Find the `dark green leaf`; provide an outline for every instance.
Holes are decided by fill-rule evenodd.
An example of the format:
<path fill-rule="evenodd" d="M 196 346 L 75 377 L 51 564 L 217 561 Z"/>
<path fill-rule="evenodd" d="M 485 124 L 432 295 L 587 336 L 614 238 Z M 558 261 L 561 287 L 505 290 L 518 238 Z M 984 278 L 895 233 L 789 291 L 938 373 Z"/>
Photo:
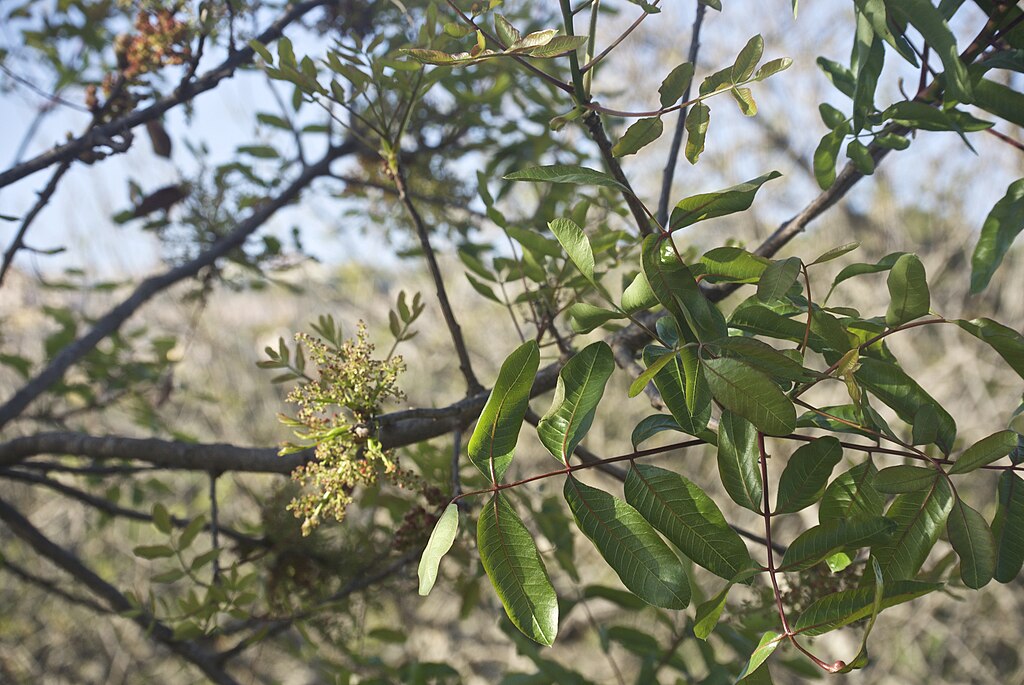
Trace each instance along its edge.
<path fill-rule="evenodd" d="M 875 588 L 870 586 L 850 590 L 846 590 L 821 597 L 803 611 L 793 625 L 793 629 L 798 633 L 809 636 L 821 635 L 869 616 L 873 611 Z M 917 598 L 942 588 L 942 584 L 913 581 L 887 581 L 884 588 L 881 609 L 888 608 Z"/>
<path fill-rule="evenodd" d="M 660 117 L 640 118 L 632 124 L 612 148 L 612 154 L 616 157 L 620 157 L 634 154 L 645 146 L 658 139 L 663 131 L 663 124 Z"/>
<path fill-rule="evenodd" d="M 478 546 L 482 564 L 496 591 L 511 621 L 523 634 L 539 643 L 550 646 L 554 641 L 558 626 L 558 605 L 556 593 L 550 582 L 545 567 L 530 533 L 502 494 L 497 492 L 483 508 L 478 523 Z"/>
<path fill-rule="evenodd" d="M 169 513 L 166 507 L 162 503 L 158 503 L 153 506 L 152 515 L 154 527 L 160 532 L 166 535 L 170 535 L 172 528 L 172 521 Z"/>
<path fill-rule="evenodd" d="M 939 472 L 934 468 L 906 465 L 899 465 L 886 468 L 879 471 L 873 480 L 874 487 L 879 492 L 887 494 L 896 494 L 918 492 L 930 489 L 933 485 L 934 480 L 940 476 Z"/>
<path fill-rule="evenodd" d="M 526 249 L 534 253 L 537 257 L 546 256 L 558 258 L 562 256 L 562 251 L 558 243 L 547 238 L 535 231 L 514 226 L 507 226 L 505 229 L 509 236 L 518 242 Z"/>
<path fill-rule="evenodd" d="M 813 172 L 820 187 L 824 190 L 829 189 L 834 183 L 836 176 L 836 165 L 840 149 L 845 138 L 845 129 L 838 129 L 824 135 L 817 146 L 813 155 Z"/>
<path fill-rule="evenodd" d="M 694 73 L 694 65 L 689 62 L 684 62 L 672 70 L 664 80 L 659 88 L 660 102 L 662 108 L 668 107 L 680 101 L 690 84 Z"/>
<path fill-rule="evenodd" d="M 823 523 L 840 520 L 851 520 L 860 518 L 881 516 L 884 503 L 883 499 L 873 485 L 873 480 L 877 470 L 870 459 L 837 476 L 828 486 L 823 495 L 819 511 L 819 521 Z"/>
<path fill-rule="evenodd" d="M 582 228 L 569 219 L 559 218 L 549 222 L 548 226 L 581 274 L 591 282 L 595 283 L 594 266 L 594 254 L 590 242 Z"/>
<path fill-rule="evenodd" d="M 626 501 L 685 555 L 699 565 L 727 580 L 754 564 L 740 536 L 730 528 L 716 504 L 696 485 L 677 473 L 649 465 L 634 464 L 627 475 L 624 488 Z"/>
<path fill-rule="evenodd" d="M 999 82 L 982 78 L 974 82 L 974 105 L 1017 126 L 1024 126 L 1024 94 Z"/>
<path fill-rule="evenodd" d="M 979 318 L 968 321 L 964 320 L 955 320 L 954 323 L 967 332 L 985 342 L 995 350 L 1020 377 L 1024 379 L 1024 336 L 1012 329 L 987 318 Z"/>
<path fill-rule="evenodd" d="M 793 286 L 800 273 L 802 261 L 796 257 L 791 257 L 784 260 L 772 261 L 765 270 L 758 284 L 757 293 L 758 299 L 766 303 L 785 298 L 786 292 Z"/>
<path fill-rule="evenodd" d="M 1011 471 L 1004 471 L 1000 477 L 998 487 L 998 506 L 996 515 L 992 525 L 996 546 L 996 564 L 994 578 L 1001 583 L 1009 583 L 1017 577 L 1024 563 L 1024 480 Z"/>
<path fill-rule="evenodd" d="M 808 529 L 799 535 L 788 547 L 780 567 L 784 571 L 800 571 L 811 567 L 819 563 L 835 552 L 844 549 L 854 549 L 873 545 L 883 542 L 892 534 L 896 527 L 895 522 L 883 517 L 871 517 L 846 520 L 834 520 Z"/>
<path fill-rule="evenodd" d="M 702 102 L 698 102 L 689 108 L 685 121 L 685 128 L 687 135 L 684 151 L 684 155 L 691 164 L 696 164 L 705 147 L 705 140 L 710 118 L 710 108 Z"/>
<path fill-rule="evenodd" d="M 939 421 L 937 413 L 932 405 L 925 404 L 915 414 L 912 426 L 912 437 L 911 444 L 916 445 L 925 445 L 934 443 L 938 436 Z"/>
<path fill-rule="evenodd" d="M 621 191 L 628 192 L 626 188 L 612 177 L 600 171 L 584 167 L 564 165 L 552 165 L 548 166 L 538 166 L 513 172 L 504 176 L 505 180 L 517 181 L 540 182 L 563 183 L 579 185 L 594 185 L 614 188 Z"/>
<path fill-rule="evenodd" d="M 138 557 L 145 559 L 167 558 L 175 555 L 174 549 L 167 545 L 142 545 L 133 548 L 133 554 Z"/>
<path fill-rule="evenodd" d="M 728 246 L 711 249 L 701 257 L 700 261 L 703 266 L 706 279 L 711 281 L 722 280 L 730 282 L 751 283 L 757 282 L 769 264 L 769 260 L 737 247 Z"/>
<path fill-rule="evenodd" d="M 920 569 L 938 538 L 952 505 L 952 491 L 945 477 L 936 477 L 928 490 L 898 495 L 886 513 L 887 518 L 895 520 L 898 526 L 897 530 L 889 541 L 874 547 L 873 552 L 882 568 L 887 585 L 894 580 L 912 579 Z"/>
<path fill-rule="evenodd" d="M 928 314 L 930 306 L 930 299 L 924 266 L 915 254 L 903 254 L 894 264 L 888 275 L 887 282 L 890 298 L 890 302 L 886 315 L 886 324 L 893 328 Z"/>
<path fill-rule="evenodd" d="M 953 100 L 964 103 L 973 102 L 973 90 L 966 66 L 960 58 L 955 37 L 940 11 L 928 0 L 887 0 L 886 5 L 892 17 L 900 21 L 909 23 L 920 33 L 929 47 L 937 54 L 943 65 L 947 93 Z"/>
<path fill-rule="evenodd" d="M 578 302 L 569 307 L 567 311 L 573 331 L 577 333 L 588 333 L 612 320 L 626 318 L 623 314 L 617 311 L 603 309 L 588 303 Z"/>
<path fill-rule="evenodd" d="M 862 356 L 860 360 L 860 367 L 854 374 L 858 383 L 895 411 L 901 420 L 909 424 L 921 406 L 927 403 L 933 406 L 938 416 L 939 428 L 936 444 L 946 455 L 951 451 L 957 432 L 956 425 L 950 414 L 928 394 L 896 364 Z"/>
<path fill-rule="evenodd" d="M 503 364 L 468 444 L 468 456 L 485 477 L 495 482 L 500 481 L 511 462 L 527 407 L 533 383 L 539 364 L 539 349 L 535 341 L 530 340 L 522 345 L 510 354 Z"/>
<path fill-rule="evenodd" d="M 843 451 L 838 439 L 826 435 L 798 448 L 791 456 L 779 480 L 775 513 L 790 513 L 798 511 L 816 502 L 822 497 L 832 471 L 842 458 Z"/>
<path fill-rule="evenodd" d="M 674 431 L 683 432 L 679 425 L 672 416 L 661 414 L 655 414 L 644 418 L 639 422 L 633 430 L 631 436 L 631 443 L 634 450 L 638 449 L 639 445 L 659 433 L 666 431 Z"/>
<path fill-rule="evenodd" d="M 844 281 L 860 275 L 876 273 L 890 270 L 899 258 L 906 253 L 900 252 L 897 252 L 886 255 L 874 264 L 859 263 L 850 265 L 842 269 L 833 281 L 826 299 L 827 300 L 838 285 Z"/>
<path fill-rule="evenodd" d="M 570 456 L 591 426 L 599 403 L 608 380 L 615 368 L 614 359 L 610 347 L 600 340 L 588 346 L 572 357 L 560 371 L 551 407 L 538 424 L 537 431 L 542 443 L 556 459 L 567 464 Z"/>
<path fill-rule="evenodd" d="M 786 435 L 795 429 L 796 415 L 794 405 L 776 384 L 761 372 L 738 360 L 728 358 L 702 359 L 702 366 L 713 396 L 727 409 L 745 418 L 761 431 L 770 435 Z"/>
<path fill-rule="evenodd" d="M 677 323 L 686 326 L 695 333 L 698 340 L 705 342 L 727 337 L 728 329 L 725 320 L 719 309 L 710 302 L 700 290 L 691 272 L 677 254 L 670 238 L 662 238 L 657 235 L 650 235 L 644 241 L 642 251 L 642 268 L 650 286 L 658 300 L 676 319 Z"/>
<path fill-rule="evenodd" d="M 206 520 L 204 516 L 200 515 L 191 520 L 182 532 L 178 540 L 178 546 L 180 550 L 184 550 L 191 546 L 197 537 L 204 529 L 206 524 Z"/>
<path fill-rule="evenodd" d="M 757 430 L 749 421 L 725 409 L 722 414 L 719 424 L 717 460 L 721 479 L 726 491 L 736 503 L 759 514 L 763 503 L 763 487 L 759 464 L 760 454 L 757 442 Z"/>
<path fill-rule="evenodd" d="M 823 70 L 830 81 L 839 91 L 848 97 L 853 98 L 856 82 L 853 73 L 846 67 L 832 60 L 822 57 L 818 57 L 816 61 L 819 67 Z"/>
<path fill-rule="evenodd" d="M 671 214 L 669 225 L 669 230 L 676 230 L 708 219 L 715 218 L 747 210 L 751 205 L 759 189 L 767 182 L 781 176 L 778 171 L 773 171 L 759 177 L 738 185 L 718 191 L 700 194 L 683 199 L 676 205 Z"/>
<path fill-rule="evenodd" d="M 662 540 L 648 522 L 629 504 L 602 491 L 588 486 L 570 476 L 566 479 L 564 494 L 580 529 L 592 542 L 629 590 L 650 604 L 669 609 L 683 609 L 688 605 L 690 597 L 689 583 L 681 562 Z"/>
<path fill-rule="evenodd" d="M 706 381 L 699 369 L 695 349 L 681 349 L 666 366 L 655 374 L 654 383 L 667 407 L 672 414 L 679 429 L 691 435 L 700 435 L 706 431 L 711 414 L 711 394 Z M 663 348 L 649 346 L 644 352 L 644 362 L 649 364 Z"/>
<path fill-rule="evenodd" d="M 803 367 L 799 362 L 758 339 L 739 336 L 732 336 L 716 343 L 723 356 L 737 358 L 771 376 L 794 381 L 807 381 L 816 377 L 816 373 Z"/>
<path fill-rule="evenodd" d="M 991 530 L 982 515 L 962 501 L 959 497 L 955 497 L 947 522 L 947 531 L 950 542 L 960 559 L 960 574 L 965 586 L 974 589 L 979 589 L 988 583 L 993 577 L 996 561 L 995 542 Z"/>
<path fill-rule="evenodd" d="M 811 266 L 833 260 L 859 248 L 860 242 L 852 242 L 829 250 L 823 253 L 818 257 L 806 265 Z"/>
<path fill-rule="evenodd" d="M 453 502 L 448 505 L 441 516 L 437 521 L 424 550 L 421 556 L 418 568 L 419 588 L 419 595 L 424 596 L 429 594 L 436 580 L 440 561 L 451 548 L 455 539 L 458 529 L 458 505 Z"/>
<path fill-rule="evenodd" d="M 985 289 L 994 273 L 999 266 L 1014 240 L 1024 229 L 1024 177 L 1011 183 L 1005 194 L 995 205 L 986 218 L 972 256 L 971 293 L 978 293 Z"/>
<path fill-rule="evenodd" d="M 1009 430 L 1003 430 L 986 437 L 966 449 L 957 459 L 950 470 L 949 474 L 960 474 L 969 472 L 991 463 L 1009 454 L 1017 445 L 1017 433 Z"/>

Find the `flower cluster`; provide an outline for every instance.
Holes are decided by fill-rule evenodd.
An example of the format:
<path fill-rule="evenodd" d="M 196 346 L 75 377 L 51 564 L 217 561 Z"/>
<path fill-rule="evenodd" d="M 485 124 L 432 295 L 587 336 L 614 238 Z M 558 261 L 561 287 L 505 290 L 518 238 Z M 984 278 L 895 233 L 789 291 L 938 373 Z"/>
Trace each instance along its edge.
<path fill-rule="evenodd" d="M 289 395 L 287 400 L 300 408 L 294 418 L 281 416 L 283 422 L 294 427 L 300 442 L 285 444 L 282 455 L 315 446 L 315 460 L 294 470 L 293 477 L 305 491 L 288 505 L 296 516 L 304 518 L 303 533 L 308 535 L 325 517 L 332 516 L 341 522 L 356 486 L 374 484 L 382 474 L 402 487 L 412 476 L 398 468 L 397 461 L 375 436 L 373 422 L 384 403 L 401 399 L 404 395 L 397 386 L 398 375 L 405 369 L 400 356 L 381 360 L 373 358 L 374 346 L 368 340 L 365 324 L 360 322 L 356 337 L 336 346 L 310 335 L 300 334 L 295 338 L 308 352 L 318 369 L 318 377 L 296 386 Z"/>

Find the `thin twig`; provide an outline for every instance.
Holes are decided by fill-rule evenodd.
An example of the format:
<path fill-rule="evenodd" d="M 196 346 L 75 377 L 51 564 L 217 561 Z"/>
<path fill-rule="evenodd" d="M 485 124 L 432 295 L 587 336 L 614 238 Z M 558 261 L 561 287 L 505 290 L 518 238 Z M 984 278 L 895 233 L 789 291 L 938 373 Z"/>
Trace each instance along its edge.
<path fill-rule="evenodd" d="M 5 252 L 0 267 L 0 286 L 13 262 L 16 253 L 25 246 L 25 237 L 31 224 L 42 210 L 50 201 L 61 179 L 70 168 L 72 162 L 66 161 L 59 165 L 45 188 L 39 194 L 37 201 L 23 219 L 18 231 Z"/>

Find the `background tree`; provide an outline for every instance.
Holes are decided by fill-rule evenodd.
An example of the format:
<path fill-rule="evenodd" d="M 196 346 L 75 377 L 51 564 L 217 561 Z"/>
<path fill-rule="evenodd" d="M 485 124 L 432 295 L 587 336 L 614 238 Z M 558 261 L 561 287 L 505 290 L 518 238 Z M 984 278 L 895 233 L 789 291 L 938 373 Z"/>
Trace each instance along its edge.
<path fill-rule="evenodd" d="M 400 682 L 771 682 L 859 668 L 873 662 L 869 677 L 1006 683 L 1022 670 L 1012 640 L 1024 547 L 1020 477 L 1024 315 L 1011 243 L 1024 225 L 1020 161 L 1022 13 L 1014 3 L 856 2 L 842 9 L 773 7 L 759 27 L 740 9 L 708 1 L 476 4 L 409 2 L 187 3 L 86 1 L 11 4 L 1 59 L 7 89 L 36 108 L 1 182 L 8 241 L 0 271 L 3 323 L 0 466 L 5 615 L 0 673 L 10 682 L 166 680 Z M 46 230 L 61 205 L 75 222 L 96 213 L 73 194 L 92 180 L 124 187 L 79 252 L 49 245 L 74 235 Z M 238 84 L 232 97 L 253 103 L 254 127 L 229 125 L 204 103 Z M 149 235 L 164 265 L 145 274 L 133 263 Z M 921 604 L 972 630 L 942 629 Z M 122 254 L 89 261 L 98 244 Z M 951 602 L 982 587 L 979 604 Z M 797 238 L 826 215 L 814 237 Z"/>

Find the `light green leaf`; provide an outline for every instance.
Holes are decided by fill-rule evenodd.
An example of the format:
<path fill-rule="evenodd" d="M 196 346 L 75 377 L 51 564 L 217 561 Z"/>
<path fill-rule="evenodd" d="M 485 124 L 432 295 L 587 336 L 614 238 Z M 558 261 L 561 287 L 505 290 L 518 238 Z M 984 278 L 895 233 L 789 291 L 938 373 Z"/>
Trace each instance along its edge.
<path fill-rule="evenodd" d="M 763 302 L 769 303 L 778 300 L 785 299 L 786 294 L 796 281 L 800 273 L 802 261 L 796 257 L 790 257 L 784 260 L 771 261 L 765 270 L 758 284 L 757 297 Z"/>
<path fill-rule="evenodd" d="M 873 552 L 882 568 L 887 584 L 894 580 L 912 579 L 920 569 L 938 538 L 952 505 L 952 491 L 946 479 L 938 476 L 933 482 L 932 487 L 927 490 L 898 495 L 886 513 L 886 517 L 895 520 L 898 526 L 897 530 L 888 541 L 873 548 Z"/>
<path fill-rule="evenodd" d="M 673 69 L 664 80 L 659 88 L 660 102 L 662 108 L 666 108 L 680 101 L 687 89 L 691 84 L 694 73 L 694 64 L 689 62 L 684 62 Z"/>
<path fill-rule="evenodd" d="M 501 44 L 507 47 L 520 41 L 522 37 L 521 34 L 503 15 L 496 13 L 494 17 L 495 32 Z"/>
<path fill-rule="evenodd" d="M 756 81 L 761 81 L 787 69 L 793 64 L 793 60 L 787 57 L 770 60 L 761 66 L 754 75 L 753 79 Z"/>
<path fill-rule="evenodd" d="M 725 409 L 722 414 L 719 423 L 717 460 L 721 479 L 726 491 L 736 503 L 759 514 L 763 503 L 763 487 L 759 464 L 760 455 L 757 440 L 757 430 L 751 423 L 742 417 Z"/>
<path fill-rule="evenodd" d="M 851 242 L 832 249 L 828 250 L 812 261 L 806 265 L 811 266 L 830 261 L 842 256 L 860 247 L 860 242 Z"/>
<path fill-rule="evenodd" d="M 784 638 L 784 636 L 772 631 L 769 631 L 763 634 L 758 644 L 740 675 L 740 680 L 757 671 L 758 669 L 777 648 Z"/>
<path fill-rule="evenodd" d="M 526 636 L 541 644 L 549 646 L 554 642 L 558 626 L 558 606 L 557 597 L 532 536 L 502 493 L 496 493 L 483 508 L 478 523 L 478 546 L 482 563 L 512 623 Z"/>
<path fill-rule="evenodd" d="M 706 134 L 710 120 L 710 108 L 701 101 L 691 106 L 687 114 L 684 125 L 687 135 L 684 151 L 684 155 L 691 164 L 696 164 L 705 147 Z"/>
<path fill-rule="evenodd" d="M 706 641 L 713 631 L 725 607 L 728 594 L 733 584 L 729 583 L 717 594 L 697 607 L 695 616 L 694 633 L 697 638 Z"/>
<path fill-rule="evenodd" d="M 451 548 L 455 539 L 458 529 L 458 506 L 453 502 L 448 505 L 443 513 L 436 523 L 421 557 L 418 568 L 419 588 L 419 595 L 424 596 L 428 595 L 436 581 L 440 561 Z"/>
<path fill-rule="evenodd" d="M 834 520 L 805 530 L 790 544 L 783 558 L 780 571 L 800 571 L 816 565 L 839 550 L 871 546 L 885 541 L 895 530 L 897 523 L 881 516 L 875 517 L 844 520 Z"/>
<path fill-rule="evenodd" d="M 881 516 L 885 502 L 872 483 L 877 470 L 873 463 L 868 459 L 836 477 L 828 486 L 824 492 L 819 510 L 819 522 L 823 524 L 827 522 Z"/>
<path fill-rule="evenodd" d="M 608 310 L 583 302 L 577 302 L 567 309 L 573 331 L 577 333 L 588 333 L 608 322 L 608 321 L 626 318 L 623 314 L 617 311 Z"/>
<path fill-rule="evenodd" d="M 644 273 L 640 271 L 630 284 L 623 292 L 620 303 L 623 310 L 631 314 L 648 309 L 659 303 Z"/>
<path fill-rule="evenodd" d="M 625 586 L 640 598 L 652 605 L 668 609 L 684 609 L 690 601 L 690 588 L 686 573 L 679 559 L 662 540 L 648 522 L 629 504 L 603 491 L 587 486 L 571 476 L 566 479 L 564 494 L 580 529 L 594 544 L 602 556 L 619 576 Z"/>
<path fill-rule="evenodd" d="M 899 465 L 883 469 L 877 473 L 873 481 L 873 485 L 878 492 L 889 494 L 897 494 L 917 492 L 931 488 L 934 480 L 941 476 L 936 469 L 909 465 Z"/>
<path fill-rule="evenodd" d="M 627 393 L 630 398 L 635 397 L 641 393 L 647 385 L 660 370 L 673 361 L 678 352 L 670 350 L 654 359 L 647 367 L 631 384 Z"/>
<path fill-rule="evenodd" d="M 949 474 L 960 474 L 969 472 L 991 463 L 1009 454 L 1017 445 L 1017 433 L 1009 430 L 1003 430 L 986 437 L 966 449 L 957 459 L 950 470 Z"/>
<path fill-rule="evenodd" d="M 736 101 L 741 113 L 745 116 L 751 117 L 757 115 L 757 105 L 750 88 L 746 87 L 734 87 L 729 91 L 735 101 Z"/>
<path fill-rule="evenodd" d="M 836 165 L 840 149 L 847 132 L 843 129 L 838 129 L 824 135 L 817 146 L 813 155 L 813 171 L 820 188 L 827 191 L 833 184 L 836 177 Z"/>
<path fill-rule="evenodd" d="M 910 424 L 920 407 L 925 404 L 931 404 L 935 410 L 939 421 L 939 428 L 936 444 L 946 455 L 952 450 L 957 430 L 953 417 L 896 364 L 862 356 L 860 360 L 860 367 L 854 374 L 856 380 L 861 386 L 895 411 L 901 420 Z"/>
<path fill-rule="evenodd" d="M 886 315 L 886 324 L 893 328 L 928 314 L 930 306 L 930 299 L 924 266 L 915 254 L 904 254 L 895 263 L 889 273 L 887 280 L 890 302 Z"/>
<path fill-rule="evenodd" d="M 992 532 L 982 515 L 962 501 L 959 497 L 955 497 L 947 522 L 947 531 L 950 542 L 960 559 L 960 574 L 965 586 L 974 589 L 978 589 L 986 585 L 992 579 L 995 569 L 996 560 L 995 543 Z"/>
<path fill-rule="evenodd" d="M 1005 362 L 1022 378 L 1024 378 L 1024 337 L 1015 330 L 987 318 L 979 318 L 968 321 L 964 320 L 954 320 L 955 324 L 972 335 L 985 342 L 1002 357 Z"/>
<path fill-rule="evenodd" d="M 702 366 L 713 396 L 727 409 L 747 419 L 760 431 L 770 435 L 786 435 L 795 429 L 796 415 L 794 405 L 778 386 L 765 375 L 739 360 L 727 358 L 702 359 Z"/>
<path fill-rule="evenodd" d="M 874 264 L 859 263 L 850 265 L 843 268 L 835 278 L 825 299 L 827 301 L 837 286 L 846 280 L 858 276 L 868 274 L 877 273 L 890 270 L 899 258 L 906 253 L 900 252 L 895 252 L 887 255 Z"/>
<path fill-rule="evenodd" d="M 695 195 L 681 200 L 672 211 L 668 228 L 673 231 L 705 220 L 719 217 L 747 210 L 751 205 L 758 191 L 766 182 L 781 177 L 779 171 L 772 171 L 759 177 L 723 190 Z"/>
<path fill-rule="evenodd" d="M 550 165 L 548 166 L 538 166 L 512 172 L 504 176 L 504 180 L 518 181 L 564 183 L 578 185 L 593 185 L 614 188 L 624 192 L 628 192 L 627 188 L 610 176 L 600 171 L 585 167 L 565 165 Z"/>
<path fill-rule="evenodd" d="M 728 246 L 711 249 L 701 257 L 700 262 L 704 269 L 705 280 L 714 281 L 723 280 L 728 282 L 751 283 L 757 282 L 769 263 L 768 259 L 751 253 L 739 247 Z"/>
<path fill-rule="evenodd" d="M 141 545 L 133 548 L 133 554 L 140 558 L 150 560 L 160 558 L 167 558 L 175 555 L 174 549 L 167 545 Z"/>
<path fill-rule="evenodd" d="M 570 456 L 591 426 L 606 385 L 615 367 L 613 355 L 609 346 L 600 340 L 588 346 L 572 357 L 560 371 L 551 407 L 538 424 L 537 431 L 541 441 L 555 458 L 567 465 Z"/>
<path fill-rule="evenodd" d="M 541 256 L 546 256 L 558 258 L 562 256 L 562 251 L 559 244 L 535 231 L 514 226 L 507 226 L 505 229 L 509 236 L 521 244 L 527 250 L 538 256 L 538 260 Z"/>
<path fill-rule="evenodd" d="M 517 48 L 505 51 L 509 54 L 517 54 L 529 57 L 545 59 L 559 56 L 576 50 L 585 44 L 589 38 L 584 35 L 579 36 L 556 36 L 550 39 L 547 43 L 533 47 Z"/>
<path fill-rule="evenodd" d="M 716 504 L 696 485 L 681 475 L 668 470 L 648 465 L 634 464 L 628 472 L 624 487 L 626 501 L 685 555 L 699 565 L 728 580 L 753 564 L 745 544 L 736 532 L 731 529 Z"/>
<path fill-rule="evenodd" d="M 748 41 L 738 54 L 732 68 L 732 79 L 734 83 L 744 81 L 750 78 L 754 71 L 763 54 L 764 42 L 761 35 L 756 35 L 751 38 Z"/>
<path fill-rule="evenodd" d="M 679 351 L 666 366 L 656 373 L 653 380 L 666 406 L 674 418 L 679 429 L 691 435 L 702 436 L 706 431 L 712 408 L 712 402 L 710 390 L 697 362 L 696 351 L 690 347 Z M 664 348 L 649 345 L 643 353 L 645 364 L 650 364 Z"/>
<path fill-rule="evenodd" d="M 821 635 L 869 616 L 873 612 L 875 589 L 872 585 L 855 589 L 842 591 L 821 597 L 804 610 L 792 625 L 795 632 L 809 636 Z M 881 610 L 912 600 L 942 588 L 942 583 L 928 583 L 916 581 L 887 581 L 884 586 Z"/>
<path fill-rule="evenodd" d="M 1000 477 L 998 485 L 998 508 L 992 526 L 996 547 L 996 564 L 994 578 L 1001 583 L 1009 583 L 1017 577 L 1024 563 L 1024 480 L 1011 471 L 1004 471 Z"/>
<path fill-rule="evenodd" d="M 986 218 L 972 256 L 971 293 L 978 293 L 985 289 L 1015 239 L 1024 229 L 1024 177 L 1011 183 L 1005 194 L 995 205 Z"/>
<path fill-rule="evenodd" d="M 822 497 L 832 471 L 842 458 L 843 451 L 838 439 L 831 436 L 825 436 L 799 447 L 791 456 L 780 478 L 775 513 L 794 513 L 818 501 Z"/>
<path fill-rule="evenodd" d="M 519 433 L 527 407 L 533 383 L 539 364 L 539 349 L 535 341 L 526 342 L 510 354 L 503 364 L 468 444 L 468 456 L 485 477 L 495 482 L 500 481 L 512 460 Z"/>
<path fill-rule="evenodd" d="M 640 118 L 632 124 L 612 148 L 612 153 L 616 158 L 634 154 L 647 145 L 656 140 L 663 134 L 663 124 L 660 117 Z"/>
<path fill-rule="evenodd" d="M 592 283 L 595 283 L 594 264 L 594 253 L 589 240 L 581 227 L 571 220 L 566 218 L 558 218 L 548 223 L 549 228 L 568 255 L 570 259 L 583 276 Z"/>

